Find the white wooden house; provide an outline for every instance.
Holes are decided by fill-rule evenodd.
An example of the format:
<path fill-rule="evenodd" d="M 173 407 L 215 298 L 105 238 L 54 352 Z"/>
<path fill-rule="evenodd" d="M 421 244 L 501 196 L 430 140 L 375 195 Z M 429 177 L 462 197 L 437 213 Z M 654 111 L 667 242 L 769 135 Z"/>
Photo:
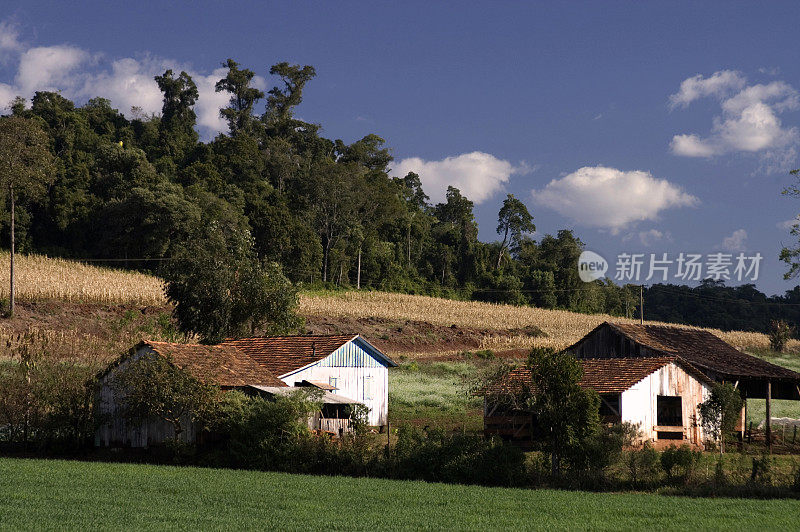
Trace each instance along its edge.
<path fill-rule="evenodd" d="M 366 405 L 370 410 L 368 422 L 373 426 L 385 426 L 388 421 L 388 368 L 397 365 L 390 357 L 380 351 L 359 335 L 306 335 L 302 336 L 281 336 L 246 338 L 224 342 L 221 346 L 233 346 L 266 368 L 288 386 L 312 385 Z"/>
<path fill-rule="evenodd" d="M 706 438 L 699 421 L 698 406 L 709 397 L 713 382 L 701 372 L 678 357 L 652 357 L 643 358 L 582 359 L 583 375 L 579 385 L 595 390 L 601 398 L 600 413 L 602 420 L 608 423 L 627 422 L 638 426 L 641 434 L 640 441 L 650 441 L 657 447 L 687 443 L 694 446 L 702 446 Z M 520 366 L 484 390 L 484 428 L 487 436 L 496 435 L 526 445 L 538 436 L 535 418 L 515 399 L 528 390 L 533 394 L 530 369 Z"/>

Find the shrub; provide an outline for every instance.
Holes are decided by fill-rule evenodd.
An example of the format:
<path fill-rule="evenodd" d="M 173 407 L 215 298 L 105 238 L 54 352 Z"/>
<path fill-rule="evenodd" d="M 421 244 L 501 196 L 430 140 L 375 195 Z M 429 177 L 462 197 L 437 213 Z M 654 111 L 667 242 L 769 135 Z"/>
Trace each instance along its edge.
<path fill-rule="evenodd" d="M 760 482 L 766 484 L 771 483 L 771 477 L 773 461 L 771 455 L 765 453 L 758 457 L 753 457 L 751 475 L 751 482 Z"/>
<path fill-rule="evenodd" d="M 669 479 L 673 478 L 676 468 L 680 468 L 683 479 L 689 479 L 693 474 L 697 463 L 702 455 L 700 451 L 694 451 L 687 445 L 685 444 L 678 447 L 671 445 L 662 452 L 660 460 L 661 464 Z"/>
<path fill-rule="evenodd" d="M 782 320 L 772 320 L 770 324 L 768 335 L 769 339 L 770 347 L 773 351 L 780 352 L 784 351 L 789 340 L 792 336 L 794 332 L 794 328 Z"/>
<path fill-rule="evenodd" d="M 658 453 L 649 442 L 645 442 L 641 448 L 628 451 L 625 457 L 625 463 L 629 472 L 631 482 L 635 485 L 642 483 L 651 483 L 655 481 L 660 471 L 660 458 Z"/>
<path fill-rule="evenodd" d="M 724 445 L 726 437 L 734 428 L 741 414 L 743 400 L 738 390 L 728 383 L 716 383 L 712 389 L 711 396 L 705 401 L 699 405 L 698 409 L 702 427 L 712 439 L 719 442 L 720 453 L 724 453 Z"/>

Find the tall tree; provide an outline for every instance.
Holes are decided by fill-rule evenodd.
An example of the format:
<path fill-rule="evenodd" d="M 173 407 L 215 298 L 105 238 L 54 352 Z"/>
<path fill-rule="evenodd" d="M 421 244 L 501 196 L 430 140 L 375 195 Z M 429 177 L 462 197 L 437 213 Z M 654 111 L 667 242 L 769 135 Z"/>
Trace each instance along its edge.
<path fill-rule="evenodd" d="M 793 247 L 788 246 L 781 249 L 780 255 L 780 259 L 789 266 L 789 270 L 784 274 L 784 278 L 788 280 L 798 276 L 800 273 L 800 244 Z M 792 197 L 800 197 L 800 186 L 794 184 L 784 189 L 781 194 Z M 800 237 L 800 219 L 798 222 L 791 227 L 790 232 L 794 237 Z M 789 172 L 800 182 L 800 169 L 796 169 Z"/>
<path fill-rule="evenodd" d="M 240 69 L 238 63 L 232 59 L 228 59 L 222 66 L 228 68 L 226 77 L 218 81 L 215 86 L 216 92 L 228 91 L 231 95 L 228 107 L 220 110 L 220 115 L 228 122 L 230 134 L 234 136 L 241 132 L 252 132 L 253 126 L 253 106 L 266 95 L 262 91 L 250 85 L 256 73 L 248 69 Z"/>
<path fill-rule="evenodd" d="M 293 119 L 293 108 L 299 105 L 302 101 L 302 93 L 305 86 L 316 74 L 314 67 L 310 66 L 291 65 L 287 62 L 282 62 L 272 66 L 269 71 L 271 75 L 278 75 L 283 83 L 283 87 L 275 87 L 270 90 L 267 102 L 267 112 L 265 117 L 267 121 L 280 127 Z"/>
<path fill-rule="evenodd" d="M 159 139 L 166 154 L 178 159 L 182 159 L 188 149 L 198 141 L 198 135 L 194 128 L 196 124 L 196 114 L 193 108 L 199 95 L 198 89 L 190 76 L 183 70 L 177 78 L 175 78 L 172 69 L 167 69 L 162 76 L 155 76 L 155 80 L 163 94 L 162 116 L 159 126 Z"/>
<path fill-rule="evenodd" d="M 531 233 L 536 230 L 532 216 L 523 202 L 515 198 L 513 194 L 508 194 L 498 214 L 498 224 L 496 232 L 504 236 L 501 243 L 497 261 L 496 268 L 500 267 L 502 257 L 509 244 L 509 239 L 512 247 L 517 247 L 521 236 L 526 233 Z"/>
<path fill-rule="evenodd" d="M 14 268 L 15 244 L 15 214 L 17 199 L 21 196 L 28 200 L 44 195 L 54 176 L 54 162 L 49 146 L 49 138 L 35 120 L 18 117 L 0 118 L 0 190 L 7 195 L 10 211 L 10 283 L 9 316 L 13 316 L 15 303 Z"/>

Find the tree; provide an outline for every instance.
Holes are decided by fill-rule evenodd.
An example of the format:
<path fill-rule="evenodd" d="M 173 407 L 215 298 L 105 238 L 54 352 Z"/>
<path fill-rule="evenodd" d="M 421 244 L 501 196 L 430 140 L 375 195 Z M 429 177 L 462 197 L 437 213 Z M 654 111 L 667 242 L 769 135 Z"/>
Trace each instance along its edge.
<path fill-rule="evenodd" d="M 554 477 L 559 476 L 563 459 L 584 446 L 586 442 L 598 433 L 600 427 L 599 412 L 600 398 L 593 390 L 581 388 L 579 384 L 583 372 L 580 364 L 571 354 L 564 352 L 558 353 L 551 349 L 543 348 L 534 348 L 529 356 L 528 365 L 532 375 L 531 393 L 528 403 L 544 436 L 544 449 L 550 453 L 552 473 Z"/>
<path fill-rule="evenodd" d="M 184 430 L 184 421 L 201 421 L 210 413 L 217 399 L 218 391 L 213 385 L 202 383 L 193 377 L 189 373 L 173 364 L 169 358 L 165 358 L 157 354 L 148 354 L 131 360 L 114 374 L 111 384 L 120 400 L 123 418 L 138 423 L 154 418 L 160 419 L 172 424 L 176 441 Z"/>
<path fill-rule="evenodd" d="M 198 334 L 205 343 L 214 344 L 227 337 L 241 337 L 262 329 L 269 334 L 283 334 L 294 331 L 303 323 L 295 313 L 298 302 L 296 290 L 283 275 L 279 266 L 261 261 L 257 258 L 249 232 L 233 217 L 222 216 L 205 222 L 205 226 L 192 235 L 178 250 L 175 258 L 165 270 L 166 296 L 175 305 L 174 313 L 181 331 L 187 334 Z"/>
<path fill-rule="evenodd" d="M 272 66 L 269 71 L 271 75 L 278 75 L 285 87 L 275 87 L 270 90 L 267 102 L 267 109 L 266 118 L 270 123 L 283 125 L 292 120 L 292 109 L 302 102 L 302 92 L 307 82 L 314 78 L 316 74 L 314 67 L 310 66 L 291 65 L 287 62 L 282 62 Z"/>
<path fill-rule="evenodd" d="M 184 71 L 175 79 L 172 69 L 168 69 L 160 76 L 154 78 L 163 95 L 162 117 L 159 126 L 160 142 L 165 153 L 174 158 L 183 159 L 188 148 L 196 143 L 198 139 L 198 135 L 194 128 L 196 124 L 196 115 L 193 108 L 199 95 L 198 89 L 189 74 Z"/>
<path fill-rule="evenodd" d="M 729 383 L 718 383 L 713 385 L 710 397 L 698 406 L 698 411 L 702 427 L 713 440 L 718 440 L 720 453 L 724 452 L 725 439 L 726 435 L 733 431 L 740 417 L 743 405 L 743 400 L 738 390 Z"/>
<path fill-rule="evenodd" d="M 35 120 L 18 117 L 8 117 L 0 119 L 0 190 L 7 195 L 10 211 L 10 283 L 9 316 L 13 316 L 15 299 L 14 280 L 15 228 L 15 211 L 18 198 L 34 199 L 45 194 L 47 187 L 53 180 L 54 167 L 52 155 L 49 148 L 49 138 Z"/>
<path fill-rule="evenodd" d="M 496 232 L 503 235 L 503 239 L 501 243 L 497 261 L 496 268 L 500 268 L 501 260 L 509 242 L 509 238 L 512 247 L 517 247 L 521 236 L 525 233 L 531 233 L 536 230 L 532 216 L 523 202 L 515 198 L 513 194 L 508 194 L 498 214 L 498 224 Z"/>
<path fill-rule="evenodd" d="M 220 110 L 220 114 L 228 123 L 231 136 L 235 136 L 241 132 L 251 132 L 253 119 L 252 113 L 255 103 L 265 96 L 264 92 L 256 88 L 250 86 L 255 73 L 248 69 L 240 69 L 239 64 L 232 59 L 229 59 L 221 65 L 229 69 L 226 77 L 218 81 L 215 86 L 216 92 L 228 91 L 231 95 L 228 107 Z"/>
<path fill-rule="evenodd" d="M 768 333 L 771 349 L 779 353 L 784 351 L 789 340 L 792 336 L 794 332 L 794 327 L 782 320 L 773 320 L 770 324 L 770 328 Z"/>

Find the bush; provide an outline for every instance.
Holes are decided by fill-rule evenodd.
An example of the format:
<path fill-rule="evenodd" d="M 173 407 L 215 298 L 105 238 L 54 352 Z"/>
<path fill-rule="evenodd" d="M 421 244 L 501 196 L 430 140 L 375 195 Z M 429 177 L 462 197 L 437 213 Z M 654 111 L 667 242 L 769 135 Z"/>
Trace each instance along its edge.
<path fill-rule="evenodd" d="M 701 452 L 692 450 L 688 445 L 685 444 L 678 447 L 671 445 L 662 452 L 660 460 L 662 468 L 666 473 L 669 479 L 673 479 L 676 468 L 680 469 L 682 477 L 686 480 L 692 477 L 696 466 L 702 454 Z"/>
<path fill-rule="evenodd" d="M 772 479 L 771 477 L 773 461 L 772 457 L 768 454 L 764 453 L 759 457 L 753 457 L 751 475 L 751 482 L 759 482 L 765 484 L 770 484 Z"/>
<path fill-rule="evenodd" d="M 661 468 L 661 465 L 659 453 L 655 450 L 650 442 L 645 442 L 641 448 L 628 451 L 625 457 L 625 463 L 629 472 L 631 482 L 635 485 L 652 483 L 656 480 Z"/>
<path fill-rule="evenodd" d="M 789 340 L 792 336 L 794 332 L 794 328 L 782 320 L 774 320 L 770 322 L 769 334 L 770 347 L 773 351 L 780 352 L 784 351 Z"/>

